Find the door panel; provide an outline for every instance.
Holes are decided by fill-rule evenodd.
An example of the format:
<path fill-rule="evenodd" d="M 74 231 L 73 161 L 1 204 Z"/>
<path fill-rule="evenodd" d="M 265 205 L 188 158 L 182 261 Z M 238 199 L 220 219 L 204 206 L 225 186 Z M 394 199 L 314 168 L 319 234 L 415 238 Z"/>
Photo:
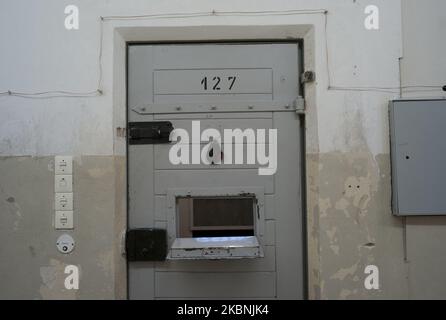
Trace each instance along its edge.
<path fill-rule="evenodd" d="M 258 164 L 174 164 L 169 161 L 169 152 L 175 143 L 128 145 L 128 229 L 145 228 L 157 228 L 166 230 L 169 247 L 177 236 L 178 219 L 175 197 L 185 190 L 194 196 L 234 196 L 245 190 L 257 190 L 249 195 L 256 197 L 253 213 L 258 215 L 254 232 L 263 251 L 264 257 L 221 260 L 179 260 L 128 262 L 129 299 L 211 298 L 262 298 L 302 299 L 304 290 L 303 229 L 301 194 L 301 170 L 300 119 L 291 106 L 300 95 L 299 86 L 298 45 L 294 43 L 266 43 L 230 44 L 130 45 L 128 51 L 128 122 L 170 121 L 174 128 L 184 129 L 191 134 L 192 121 L 200 121 L 201 132 L 207 128 L 217 129 L 223 134 L 223 129 L 266 129 L 277 129 L 277 171 L 271 175 L 259 175 Z M 257 139 L 253 145 L 257 149 L 259 145 Z M 190 140 L 188 147 L 192 151 Z M 243 143 L 246 152 L 248 146 Z"/>
<path fill-rule="evenodd" d="M 273 298 L 275 295 L 275 273 L 271 272 L 255 272 L 229 273 L 225 272 L 213 273 L 157 272 L 155 278 L 156 296 L 162 298 L 162 297 L 173 298 L 198 298 L 202 297 L 211 298 L 235 298 L 258 297 L 264 297 Z"/>

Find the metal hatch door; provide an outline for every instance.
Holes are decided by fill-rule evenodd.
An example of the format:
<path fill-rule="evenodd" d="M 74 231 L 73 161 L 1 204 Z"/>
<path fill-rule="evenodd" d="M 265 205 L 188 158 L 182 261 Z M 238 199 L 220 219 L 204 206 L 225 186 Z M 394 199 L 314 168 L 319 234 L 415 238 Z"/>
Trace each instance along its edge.
<path fill-rule="evenodd" d="M 130 299 L 206 298 L 263 298 L 302 299 L 304 290 L 303 229 L 301 194 L 301 167 L 300 122 L 295 110 L 302 106 L 299 88 L 299 46 L 295 43 L 217 43 L 213 44 L 128 45 L 128 231 L 127 235 L 128 289 Z M 221 146 L 203 138 L 208 129 L 221 133 Z M 233 137 L 234 144 L 229 150 L 225 132 L 243 132 L 241 140 Z M 172 162 L 173 146 L 181 151 L 182 161 Z M 188 134 L 172 141 L 179 129 Z M 272 158 L 271 148 L 275 148 L 276 160 L 274 166 Z"/>

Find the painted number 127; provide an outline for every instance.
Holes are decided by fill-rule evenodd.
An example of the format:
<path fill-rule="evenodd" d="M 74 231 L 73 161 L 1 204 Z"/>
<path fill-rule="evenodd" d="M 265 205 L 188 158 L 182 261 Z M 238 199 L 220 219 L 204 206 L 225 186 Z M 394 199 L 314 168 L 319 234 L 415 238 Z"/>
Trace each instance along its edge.
<path fill-rule="evenodd" d="M 221 90 L 222 86 L 222 78 L 218 76 L 210 77 L 205 76 L 201 81 L 201 84 L 204 90 L 211 90 L 216 91 Z M 228 90 L 232 90 L 233 87 L 236 80 L 236 76 L 230 76 L 223 80 L 226 80 L 224 84 L 226 86 L 227 86 Z"/>

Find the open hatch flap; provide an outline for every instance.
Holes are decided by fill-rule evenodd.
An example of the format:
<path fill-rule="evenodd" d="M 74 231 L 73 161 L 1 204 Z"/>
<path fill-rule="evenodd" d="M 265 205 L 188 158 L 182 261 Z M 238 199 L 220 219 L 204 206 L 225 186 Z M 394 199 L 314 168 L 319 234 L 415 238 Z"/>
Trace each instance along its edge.
<path fill-rule="evenodd" d="M 253 258 L 260 258 L 264 256 L 262 248 L 256 236 L 239 236 L 237 237 L 211 237 L 189 238 L 176 238 L 170 249 L 167 259 L 172 260 L 195 259 L 230 259 Z"/>

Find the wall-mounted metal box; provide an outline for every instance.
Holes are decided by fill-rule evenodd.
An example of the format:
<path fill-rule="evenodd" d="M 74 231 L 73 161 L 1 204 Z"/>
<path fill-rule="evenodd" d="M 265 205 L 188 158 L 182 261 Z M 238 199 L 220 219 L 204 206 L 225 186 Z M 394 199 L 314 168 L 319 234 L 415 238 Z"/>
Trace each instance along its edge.
<path fill-rule="evenodd" d="M 438 100 L 392 100 L 389 105 L 390 113 L 391 155 L 392 169 L 392 198 L 393 214 L 400 216 L 433 215 L 446 215 L 446 100 L 436 99 Z"/>

